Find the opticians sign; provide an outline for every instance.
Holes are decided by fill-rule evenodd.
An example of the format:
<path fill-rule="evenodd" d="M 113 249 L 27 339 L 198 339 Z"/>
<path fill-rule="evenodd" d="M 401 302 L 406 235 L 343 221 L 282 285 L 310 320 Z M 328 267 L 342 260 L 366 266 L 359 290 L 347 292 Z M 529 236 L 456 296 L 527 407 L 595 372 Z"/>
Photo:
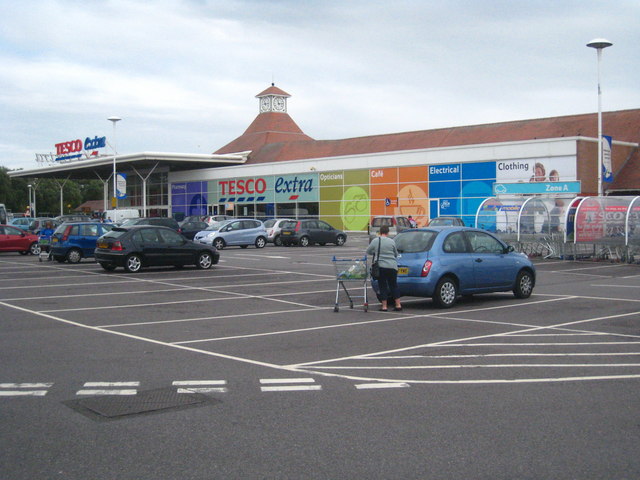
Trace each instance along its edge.
<path fill-rule="evenodd" d="M 98 155 L 98 149 L 106 147 L 106 137 L 100 137 L 94 136 L 93 138 L 87 137 L 84 142 L 80 139 L 70 141 L 62 142 L 55 144 L 56 150 L 55 161 L 75 160 L 79 159 L 85 154 L 87 158 L 89 157 Z"/>

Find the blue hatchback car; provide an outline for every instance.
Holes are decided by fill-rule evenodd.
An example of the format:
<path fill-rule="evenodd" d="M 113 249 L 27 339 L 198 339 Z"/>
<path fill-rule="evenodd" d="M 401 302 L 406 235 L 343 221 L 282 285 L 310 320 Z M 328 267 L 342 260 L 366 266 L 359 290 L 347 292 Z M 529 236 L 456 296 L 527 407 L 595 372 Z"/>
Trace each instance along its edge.
<path fill-rule="evenodd" d="M 423 228 L 406 230 L 396 236 L 395 241 L 400 256 L 398 260 L 398 285 L 401 295 L 423 297 L 431 297 L 436 305 L 442 308 L 452 307 L 460 295 L 507 291 L 512 291 L 517 298 L 529 298 L 535 285 L 536 273 L 534 265 L 525 255 L 514 251 L 513 247 L 509 246 L 487 231 L 468 227 L 427 227 Z"/>
<path fill-rule="evenodd" d="M 78 263 L 82 258 L 93 257 L 96 246 L 97 239 L 112 229 L 114 225 L 92 222 L 73 222 L 69 223 L 64 223 L 57 228 L 52 236 L 50 249 L 51 257 L 55 260 L 61 263 L 67 261 L 70 263 Z"/>

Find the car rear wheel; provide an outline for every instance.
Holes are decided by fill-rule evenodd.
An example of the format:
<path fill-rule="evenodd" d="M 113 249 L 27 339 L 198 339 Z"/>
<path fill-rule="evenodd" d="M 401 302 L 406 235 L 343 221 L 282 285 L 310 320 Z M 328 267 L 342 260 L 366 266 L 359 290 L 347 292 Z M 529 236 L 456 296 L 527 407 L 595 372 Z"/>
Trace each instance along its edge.
<path fill-rule="evenodd" d="M 74 248 L 69 250 L 66 256 L 66 260 L 70 263 L 75 264 L 75 263 L 79 263 L 82 258 L 82 254 L 80 250 Z"/>
<path fill-rule="evenodd" d="M 338 235 L 335 243 L 337 246 L 341 246 L 345 244 L 346 242 L 346 237 L 343 235 Z"/>
<path fill-rule="evenodd" d="M 302 236 L 299 241 L 299 245 L 303 247 L 307 247 L 310 245 L 310 241 L 309 237 L 305 236 Z"/>
<path fill-rule="evenodd" d="M 105 262 L 100 262 L 100 265 L 104 270 L 109 271 L 114 271 L 116 267 L 115 265 Z"/>
<path fill-rule="evenodd" d="M 30 246 L 29 249 L 29 253 L 31 253 L 33 255 L 38 255 L 42 252 L 41 247 L 37 242 L 33 242 Z"/>
<path fill-rule="evenodd" d="M 213 241 L 213 245 L 217 250 L 221 250 L 224 249 L 225 245 L 224 239 L 218 238 Z"/>
<path fill-rule="evenodd" d="M 255 247 L 260 249 L 265 247 L 267 242 L 266 238 L 262 237 L 258 237 L 255 242 Z"/>
<path fill-rule="evenodd" d="M 529 271 L 523 270 L 518 274 L 513 292 L 516 298 L 520 298 L 523 299 L 528 298 L 531 296 L 533 289 L 533 276 Z"/>
<path fill-rule="evenodd" d="M 208 269 L 212 266 L 213 262 L 213 260 L 212 255 L 208 252 L 201 252 L 198 256 L 198 257 L 196 265 L 198 269 Z"/>
<path fill-rule="evenodd" d="M 457 285 L 453 278 L 449 277 L 443 277 L 438 283 L 434 292 L 433 300 L 436 305 L 441 308 L 451 308 L 456 302 L 458 295 L 458 290 Z"/>
<path fill-rule="evenodd" d="M 282 242 L 280 235 L 279 235 L 274 238 L 274 245 L 277 246 L 281 246 L 283 245 Z"/>
<path fill-rule="evenodd" d="M 131 254 L 126 258 L 124 267 L 127 272 L 131 273 L 135 273 L 139 271 L 142 267 L 142 261 L 139 255 L 135 254 Z"/>

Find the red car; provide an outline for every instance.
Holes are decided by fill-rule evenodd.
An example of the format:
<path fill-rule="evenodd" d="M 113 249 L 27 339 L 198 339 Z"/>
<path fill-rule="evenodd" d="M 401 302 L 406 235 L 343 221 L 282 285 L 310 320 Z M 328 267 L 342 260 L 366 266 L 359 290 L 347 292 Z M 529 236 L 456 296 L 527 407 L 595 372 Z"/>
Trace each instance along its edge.
<path fill-rule="evenodd" d="M 39 239 L 38 235 L 32 234 L 13 226 L 7 225 L 0 225 L 0 252 L 18 252 L 21 254 L 25 255 L 29 253 L 36 255 L 40 253 L 40 247 L 38 243 Z"/>

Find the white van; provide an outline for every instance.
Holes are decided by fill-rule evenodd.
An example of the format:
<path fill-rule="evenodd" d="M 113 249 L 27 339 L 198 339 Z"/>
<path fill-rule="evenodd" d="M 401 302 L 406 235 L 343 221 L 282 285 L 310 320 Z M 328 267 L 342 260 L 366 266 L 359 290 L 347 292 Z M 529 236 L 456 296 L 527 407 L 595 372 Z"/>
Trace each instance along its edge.
<path fill-rule="evenodd" d="M 120 223 L 126 219 L 131 218 L 139 218 L 140 216 L 139 210 L 135 209 L 125 208 L 126 209 L 108 210 L 102 213 L 102 217 L 106 222 L 108 218 L 114 223 Z"/>

